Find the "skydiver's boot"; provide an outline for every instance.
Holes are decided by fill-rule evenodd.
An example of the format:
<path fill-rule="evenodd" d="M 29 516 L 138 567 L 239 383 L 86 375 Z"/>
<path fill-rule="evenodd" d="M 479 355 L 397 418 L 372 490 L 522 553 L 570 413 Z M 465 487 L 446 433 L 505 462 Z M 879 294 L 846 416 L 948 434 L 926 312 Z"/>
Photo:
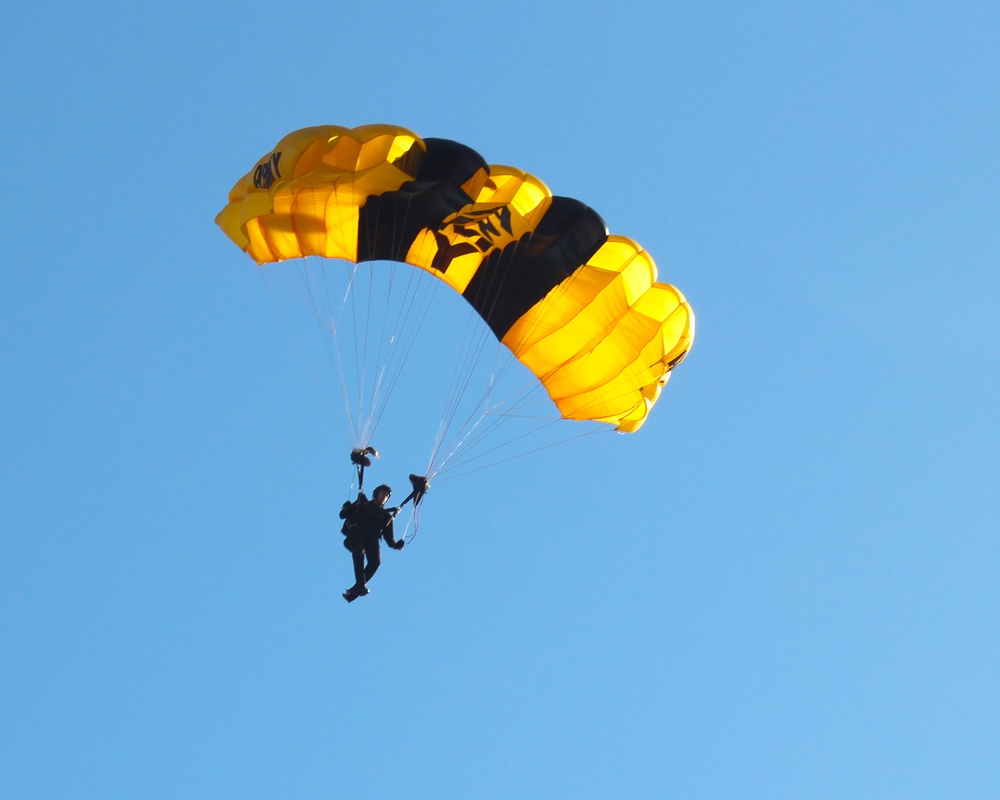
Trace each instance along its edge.
<path fill-rule="evenodd" d="M 359 597 L 367 595 L 369 591 L 366 586 L 355 584 L 355 585 L 346 590 L 342 595 L 348 603 L 352 602 Z"/>

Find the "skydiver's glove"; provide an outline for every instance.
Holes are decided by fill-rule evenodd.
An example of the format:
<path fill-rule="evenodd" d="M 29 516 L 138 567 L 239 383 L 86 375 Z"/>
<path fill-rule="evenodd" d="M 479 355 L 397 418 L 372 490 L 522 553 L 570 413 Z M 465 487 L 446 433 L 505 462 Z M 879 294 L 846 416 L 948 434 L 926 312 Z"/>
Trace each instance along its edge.
<path fill-rule="evenodd" d="M 391 545 L 393 549 L 398 550 L 402 550 L 404 546 L 404 541 L 402 540 L 398 540 L 392 545 Z"/>

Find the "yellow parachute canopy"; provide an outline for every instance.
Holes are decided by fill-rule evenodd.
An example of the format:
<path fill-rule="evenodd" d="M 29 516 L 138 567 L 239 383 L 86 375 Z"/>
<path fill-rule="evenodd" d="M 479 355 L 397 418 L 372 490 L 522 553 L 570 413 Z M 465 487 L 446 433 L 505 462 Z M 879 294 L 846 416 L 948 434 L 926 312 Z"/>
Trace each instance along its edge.
<path fill-rule="evenodd" d="M 650 255 L 629 238 L 611 235 L 595 211 L 575 199 L 554 196 L 539 179 L 515 168 L 487 164 L 477 152 L 452 140 L 424 139 L 398 126 L 377 124 L 352 128 L 322 125 L 289 133 L 231 189 L 228 203 L 215 219 L 224 232 L 259 264 L 313 255 L 354 261 L 385 260 L 404 262 L 429 272 L 463 295 L 506 347 L 537 376 L 564 418 L 605 422 L 626 433 L 641 427 L 672 371 L 690 349 L 694 334 L 694 313 L 679 289 L 657 281 L 656 267 Z"/>

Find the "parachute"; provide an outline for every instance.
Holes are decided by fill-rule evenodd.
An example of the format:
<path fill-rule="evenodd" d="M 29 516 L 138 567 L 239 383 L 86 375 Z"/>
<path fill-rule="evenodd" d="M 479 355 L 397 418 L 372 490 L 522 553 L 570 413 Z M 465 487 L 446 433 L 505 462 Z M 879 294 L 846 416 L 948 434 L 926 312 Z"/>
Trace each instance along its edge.
<path fill-rule="evenodd" d="M 681 291 L 658 280 L 653 258 L 633 240 L 609 233 L 599 214 L 578 200 L 553 195 L 541 180 L 517 168 L 488 164 L 475 150 L 449 139 L 421 138 L 403 127 L 380 124 L 356 127 L 316 126 L 289 133 L 234 186 L 216 222 L 227 236 L 260 265 L 334 258 L 356 265 L 373 262 L 372 272 L 409 264 L 460 294 L 497 341 L 536 378 L 560 418 L 597 423 L 628 434 L 641 428 L 673 370 L 687 355 L 694 337 L 694 314 Z M 343 323 L 327 309 L 323 326 L 336 337 Z M 352 447 L 370 444 L 371 428 L 355 432 Z M 419 324 L 407 332 L 393 331 L 391 339 L 415 339 Z M 312 277 L 303 293 L 316 311 Z M 349 293 L 360 283 L 351 274 Z"/>
<path fill-rule="evenodd" d="M 455 141 L 420 137 L 399 126 L 379 124 L 356 127 L 318 126 L 289 133 L 235 185 L 216 221 L 229 238 L 260 264 L 314 255 L 358 262 L 373 260 L 399 261 L 429 272 L 463 296 L 502 343 L 537 377 L 563 418 L 608 423 L 623 433 L 641 427 L 672 371 L 688 353 L 694 337 L 694 313 L 679 289 L 656 281 L 656 266 L 648 253 L 629 237 L 610 235 L 598 214 L 578 200 L 553 195 L 539 179 L 515 168 L 487 164 L 477 152 Z"/>

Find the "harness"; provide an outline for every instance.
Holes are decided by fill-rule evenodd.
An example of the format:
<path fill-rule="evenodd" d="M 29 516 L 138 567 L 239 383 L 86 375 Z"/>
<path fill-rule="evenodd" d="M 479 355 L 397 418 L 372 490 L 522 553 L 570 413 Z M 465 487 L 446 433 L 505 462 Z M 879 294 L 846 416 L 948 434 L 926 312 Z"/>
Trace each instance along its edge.
<path fill-rule="evenodd" d="M 390 519 L 394 520 L 406 504 L 412 501 L 416 508 L 431 486 L 427 477 L 410 474 L 409 479 L 412 489 L 403 501 L 396 507 L 387 509 L 390 514 Z M 371 466 L 370 456 L 376 459 L 380 457 L 375 447 L 367 446 L 363 448 L 356 448 L 351 451 L 350 460 L 357 468 L 359 487 L 359 493 L 364 493 L 364 474 L 365 468 Z M 343 533 L 347 534 L 352 524 L 348 519 L 344 525 Z M 350 501 L 344 505 L 346 507 Z"/>

